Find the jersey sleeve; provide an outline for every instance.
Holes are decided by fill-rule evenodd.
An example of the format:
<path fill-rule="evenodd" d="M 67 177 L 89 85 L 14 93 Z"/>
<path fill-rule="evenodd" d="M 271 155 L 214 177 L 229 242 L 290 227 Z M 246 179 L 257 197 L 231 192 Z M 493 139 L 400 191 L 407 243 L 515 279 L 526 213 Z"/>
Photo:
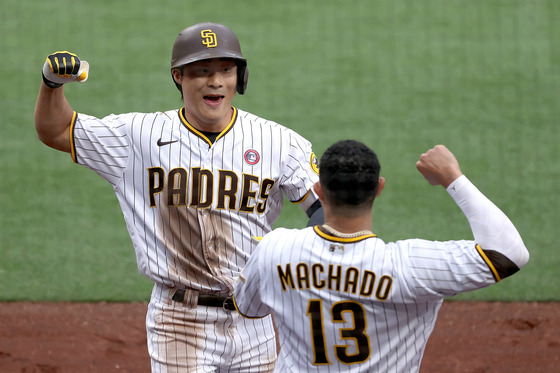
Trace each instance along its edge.
<path fill-rule="evenodd" d="M 130 148 L 130 143 L 127 123 L 130 115 L 111 115 L 102 119 L 97 118 L 89 115 L 75 113 L 71 128 L 71 150 L 72 158 L 74 162 L 85 166 L 91 169 L 115 186 L 121 179 L 127 164 Z"/>
<path fill-rule="evenodd" d="M 260 272 L 261 264 L 260 256 L 263 252 L 262 241 L 261 241 L 250 258 L 247 264 L 240 274 L 234 289 L 234 300 L 235 306 L 240 314 L 246 318 L 258 318 L 266 316 L 271 313 L 271 309 L 267 305 L 263 303 L 263 297 L 262 290 L 263 286 Z"/>
<path fill-rule="evenodd" d="M 403 292 L 403 297 L 412 300 L 432 301 L 489 286 L 497 282 L 492 265 L 484 259 L 475 242 L 466 240 L 458 241 L 448 241 L 442 242 L 413 239 L 398 242 L 396 252 L 397 271 L 396 275 L 400 277 L 399 282 L 407 285 Z"/>
<path fill-rule="evenodd" d="M 293 131 L 288 132 L 290 150 L 287 157 L 284 162 L 283 178 L 281 180 L 281 188 L 288 199 L 293 203 L 301 204 L 302 209 L 305 211 L 318 199 L 312 190 L 312 185 L 319 181 L 318 172 L 319 174 L 317 156 L 313 153 L 311 143 L 307 140 Z"/>

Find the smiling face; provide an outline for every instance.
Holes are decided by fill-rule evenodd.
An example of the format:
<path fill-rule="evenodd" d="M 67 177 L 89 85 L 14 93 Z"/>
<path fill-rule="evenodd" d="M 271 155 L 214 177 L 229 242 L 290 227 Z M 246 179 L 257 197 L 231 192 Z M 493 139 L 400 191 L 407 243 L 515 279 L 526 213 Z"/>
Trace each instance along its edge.
<path fill-rule="evenodd" d="M 183 67 L 183 73 L 178 69 L 174 69 L 172 73 L 176 82 L 182 86 L 183 97 L 185 106 L 185 115 L 190 124 L 199 130 L 213 132 L 220 132 L 230 123 L 233 113 L 231 103 L 236 92 L 237 78 L 237 67 L 234 59 L 219 59 L 212 59 L 199 61 L 188 64 Z"/>

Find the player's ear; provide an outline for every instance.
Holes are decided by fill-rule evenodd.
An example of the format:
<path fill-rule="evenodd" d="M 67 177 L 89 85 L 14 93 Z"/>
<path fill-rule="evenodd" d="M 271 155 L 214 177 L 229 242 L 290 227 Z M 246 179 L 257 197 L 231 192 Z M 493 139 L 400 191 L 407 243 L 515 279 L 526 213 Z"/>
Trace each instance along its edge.
<path fill-rule="evenodd" d="M 320 182 L 316 182 L 313 186 L 313 189 L 314 191 L 317 195 L 320 201 L 324 201 L 324 194 L 321 187 Z"/>
<path fill-rule="evenodd" d="M 379 177 L 377 193 L 376 192 L 376 197 L 378 197 L 381 193 L 385 185 L 385 178 L 383 177 Z"/>
<path fill-rule="evenodd" d="M 175 82 L 180 85 L 182 84 L 182 74 L 180 70 L 178 69 L 173 69 L 172 71 L 172 75 Z"/>

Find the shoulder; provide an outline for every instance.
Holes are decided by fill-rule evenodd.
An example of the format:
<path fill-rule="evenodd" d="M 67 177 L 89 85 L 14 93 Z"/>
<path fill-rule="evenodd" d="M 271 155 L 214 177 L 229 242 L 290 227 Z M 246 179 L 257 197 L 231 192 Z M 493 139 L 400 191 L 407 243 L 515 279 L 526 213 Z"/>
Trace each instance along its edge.
<path fill-rule="evenodd" d="M 287 130 L 288 128 L 274 121 L 264 118 L 252 113 L 239 109 L 237 109 L 237 116 L 238 120 L 242 125 L 251 126 L 259 126 L 263 128 L 267 127 L 268 128 L 275 128 L 279 130 Z"/>
<path fill-rule="evenodd" d="M 92 121 L 103 122 L 108 124 L 113 123 L 131 123 L 135 121 L 141 120 L 145 121 L 147 119 L 158 120 L 164 120 L 173 118 L 173 111 L 169 111 L 165 112 L 158 112 L 150 113 L 136 112 L 132 112 L 116 114 L 112 113 L 107 115 L 103 117 L 100 116 L 98 117 L 90 114 L 80 113 L 77 114 L 80 121 Z M 177 110 L 174 110 L 176 117 Z"/>
<path fill-rule="evenodd" d="M 296 229 L 284 228 L 280 227 L 275 229 L 268 233 L 261 239 L 260 244 L 264 246 L 267 245 L 271 245 L 276 246 L 281 243 L 291 242 L 309 234 L 313 234 L 313 228 L 309 227 L 302 229 Z"/>
<path fill-rule="evenodd" d="M 267 119 L 246 111 L 237 108 L 238 116 L 238 120 L 242 123 L 246 125 L 258 125 L 262 127 L 267 127 L 271 129 L 274 129 L 287 136 L 293 136 L 294 138 L 301 139 L 299 138 L 306 140 L 294 130 L 284 125 L 272 120 Z"/>
<path fill-rule="evenodd" d="M 387 250 L 391 250 L 396 251 L 402 254 L 408 253 L 408 250 L 419 249 L 426 249 L 437 248 L 439 242 L 435 241 L 431 241 L 423 239 L 415 238 L 409 239 L 404 239 L 386 243 L 385 246 Z"/>
<path fill-rule="evenodd" d="M 109 125 L 126 125 L 137 128 L 138 130 L 145 131 L 154 128 L 172 123 L 177 126 L 180 122 L 179 114 L 177 109 L 163 112 L 132 112 L 120 114 L 111 114 L 102 119 L 102 121 Z"/>

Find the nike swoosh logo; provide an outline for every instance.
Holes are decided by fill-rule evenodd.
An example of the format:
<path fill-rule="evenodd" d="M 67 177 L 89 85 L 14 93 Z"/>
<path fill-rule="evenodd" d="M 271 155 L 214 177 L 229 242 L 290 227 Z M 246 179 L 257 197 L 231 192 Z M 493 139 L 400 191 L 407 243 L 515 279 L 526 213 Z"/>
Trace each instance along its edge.
<path fill-rule="evenodd" d="M 162 146 L 168 145 L 172 143 L 176 142 L 179 140 L 166 141 L 162 141 L 161 137 L 159 140 L 158 138 L 157 145 L 161 147 Z"/>

